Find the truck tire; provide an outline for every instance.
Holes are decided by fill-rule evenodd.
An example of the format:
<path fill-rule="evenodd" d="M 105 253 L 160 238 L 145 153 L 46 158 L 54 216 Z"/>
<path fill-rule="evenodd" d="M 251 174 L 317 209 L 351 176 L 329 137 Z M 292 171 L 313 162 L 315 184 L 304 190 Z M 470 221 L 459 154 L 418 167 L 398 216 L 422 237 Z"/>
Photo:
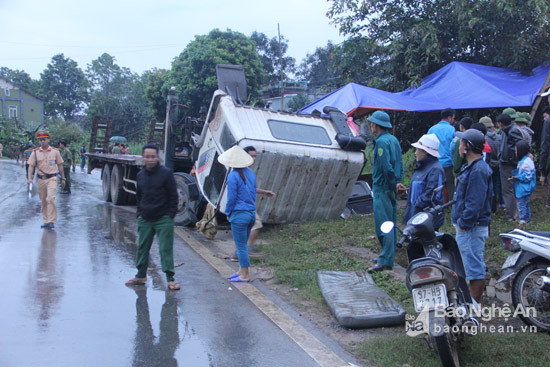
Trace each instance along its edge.
<path fill-rule="evenodd" d="M 110 187 L 111 193 L 111 197 L 113 204 L 118 205 L 127 205 L 128 194 L 123 188 L 124 180 L 123 182 L 124 175 L 124 171 L 123 167 L 119 164 L 115 164 L 112 169 L 111 176 L 111 183 Z"/>
<path fill-rule="evenodd" d="M 102 181 L 103 194 L 103 198 L 106 202 L 110 202 L 111 200 L 111 167 L 106 163 L 103 167 L 101 175 Z"/>
<path fill-rule="evenodd" d="M 197 214 L 197 210 L 200 201 L 198 191 L 194 177 L 186 173 L 176 172 L 174 176 L 176 182 L 178 195 L 178 203 L 176 215 L 174 219 L 176 225 L 183 226 L 189 226 L 193 225 L 198 221 Z"/>

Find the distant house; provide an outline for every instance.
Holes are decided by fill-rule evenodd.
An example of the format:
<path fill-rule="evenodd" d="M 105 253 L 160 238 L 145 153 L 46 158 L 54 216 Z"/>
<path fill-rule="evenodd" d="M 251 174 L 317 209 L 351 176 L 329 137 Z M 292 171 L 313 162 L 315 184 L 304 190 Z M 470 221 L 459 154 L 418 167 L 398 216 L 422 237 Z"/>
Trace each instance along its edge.
<path fill-rule="evenodd" d="M 19 121 L 44 123 L 44 102 L 36 96 L 5 79 L 0 76 L 0 113 L 4 118 L 11 119 L 13 118 Z"/>

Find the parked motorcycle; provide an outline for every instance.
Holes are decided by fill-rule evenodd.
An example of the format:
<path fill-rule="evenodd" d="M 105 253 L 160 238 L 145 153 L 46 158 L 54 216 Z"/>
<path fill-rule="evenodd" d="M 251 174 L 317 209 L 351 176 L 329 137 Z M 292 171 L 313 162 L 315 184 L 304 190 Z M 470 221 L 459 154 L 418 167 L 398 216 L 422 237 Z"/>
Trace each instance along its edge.
<path fill-rule="evenodd" d="M 405 228 L 401 232 L 402 236 L 396 246 L 400 248 L 407 242 L 407 253 L 409 264 L 406 273 L 406 286 L 412 293 L 415 309 L 419 315 L 416 320 L 423 319 L 421 323 L 417 322 L 410 324 L 407 334 L 411 336 L 427 336 L 428 342 L 438 354 L 443 366 L 456 367 L 460 365 L 457 347 L 463 343 L 465 333 L 475 333 L 479 324 L 473 316 L 474 308 L 468 285 L 466 281 L 464 267 L 458 246 L 453 236 L 449 234 L 436 232 L 433 227 L 433 218 L 455 202 L 451 201 L 443 205 L 435 205 L 413 216 L 407 223 Z M 383 232 L 388 233 L 393 229 L 393 222 L 384 222 L 381 228 Z M 434 195 L 443 188 L 437 188 Z"/>
<path fill-rule="evenodd" d="M 505 271 L 501 278 L 496 282 L 499 283 L 515 275 L 511 288 L 512 302 L 515 310 L 522 320 L 528 325 L 536 326 L 539 330 L 550 332 L 550 231 L 526 231 L 519 229 L 515 229 L 507 233 L 500 234 L 503 248 L 512 252 L 505 261 L 502 267 Z"/>

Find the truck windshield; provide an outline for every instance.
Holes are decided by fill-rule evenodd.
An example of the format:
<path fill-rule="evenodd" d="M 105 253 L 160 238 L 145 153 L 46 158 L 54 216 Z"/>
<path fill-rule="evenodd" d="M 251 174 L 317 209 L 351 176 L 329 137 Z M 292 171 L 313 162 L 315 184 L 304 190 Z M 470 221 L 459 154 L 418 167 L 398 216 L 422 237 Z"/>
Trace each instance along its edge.
<path fill-rule="evenodd" d="M 226 171 L 226 167 L 217 161 L 218 153 L 216 153 L 212 164 L 212 168 L 209 175 L 206 179 L 204 183 L 204 191 L 212 203 L 217 205 L 225 177 Z"/>
<path fill-rule="evenodd" d="M 268 120 L 267 122 L 273 137 L 277 139 L 305 143 L 325 145 L 332 145 L 332 142 L 327 132 L 323 127 L 285 121 L 275 120 Z"/>

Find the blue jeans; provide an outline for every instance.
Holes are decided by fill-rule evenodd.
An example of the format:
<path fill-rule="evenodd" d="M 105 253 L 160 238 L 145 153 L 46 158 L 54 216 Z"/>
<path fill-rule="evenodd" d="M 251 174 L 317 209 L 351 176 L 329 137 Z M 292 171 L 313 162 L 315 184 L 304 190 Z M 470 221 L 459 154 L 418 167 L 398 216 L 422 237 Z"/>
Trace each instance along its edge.
<path fill-rule="evenodd" d="M 255 222 L 255 211 L 233 211 L 230 216 L 229 219 L 231 226 L 232 235 L 236 246 L 239 263 L 241 268 L 246 268 L 250 266 L 250 262 L 248 254 L 247 242 L 252 228 Z"/>
<path fill-rule="evenodd" d="M 486 267 L 484 261 L 484 252 L 485 242 L 489 236 L 488 226 L 477 226 L 464 231 L 456 231 L 456 239 L 461 255 L 466 274 L 466 280 L 485 279 Z M 456 223 L 454 228 L 457 228 Z"/>
<path fill-rule="evenodd" d="M 519 214 L 519 220 L 527 223 L 531 221 L 531 214 L 529 202 L 530 202 L 530 195 L 521 198 L 517 198 L 517 202 Z"/>

